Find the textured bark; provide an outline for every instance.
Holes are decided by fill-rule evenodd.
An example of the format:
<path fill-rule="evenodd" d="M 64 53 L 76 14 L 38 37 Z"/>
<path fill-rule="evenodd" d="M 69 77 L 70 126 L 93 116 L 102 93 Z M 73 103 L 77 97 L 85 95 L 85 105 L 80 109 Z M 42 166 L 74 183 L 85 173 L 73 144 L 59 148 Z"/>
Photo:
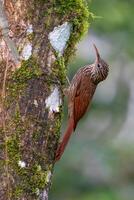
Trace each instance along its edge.
<path fill-rule="evenodd" d="M 74 49 L 75 44 L 80 38 L 83 33 L 87 28 L 88 20 L 88 12 L 83 1 L 76 0 L 74 1 L 69 0 L 65 1 L 51 0 L 22 0 L 0 0 L 0 88 L 0 173 L 0 200 L 13 200 L 17 199 L 24 200 L 48 199 L 48 193 L 51 182 L 52 173 L 54 164 L 54 159 L 59 137 L 61 121 L 62 107 L 62 90 L 65 83 L 65 66 Z M 65 48 L 60 52 L 50 44 L 49 34 L 54 28 L 65 23 L 70 23 L 70 35 Z"/>

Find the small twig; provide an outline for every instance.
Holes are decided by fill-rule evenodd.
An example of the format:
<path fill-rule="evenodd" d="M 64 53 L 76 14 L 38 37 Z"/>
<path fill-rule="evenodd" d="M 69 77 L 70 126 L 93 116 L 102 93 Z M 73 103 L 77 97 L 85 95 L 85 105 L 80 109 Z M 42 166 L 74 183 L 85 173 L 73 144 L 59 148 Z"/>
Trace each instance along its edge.
<path fill-rule="evenodd" d="M 2 110 L 3 117 L 2 122 L 4 134 L 5 140 L 5 167 L 7 182 L 7 188 L 8 200 L 10 200 L 10 183 L 8 164 L 9 160 L 8 162 L 8 155 L 7 142 L 7 138 L 5 121 L 6 119 L 5 120 L 6 116 L 6 112 L 4 108 L 4 101 L 6 94 L 6 81 L 7 73 L 9 62 L 9 52 L 7 47 L 6 65 L 4 76 L 2 91 L 2 106 L 3 112 Z"/>
<path fill-rule="evenodd" d="M 3 84 L 2 91 L 2 99 L 6 98 L 5 97 L 5 90 L 6 80 L 8 68 L 8 62 L 7 60 L 6 62 L 6 66 L 4 74 Z M 9 56 L 9 51 L 7 54 L 8 57 L 7 58 L 8 61 Z M 8 49 L 7 50 L 8 52 Z"/>
<path fill-rule="evenodd" d="M 67 75 L 66 78 L 66 79 L 69 86 L 70 86 L 70 81 Z"/>

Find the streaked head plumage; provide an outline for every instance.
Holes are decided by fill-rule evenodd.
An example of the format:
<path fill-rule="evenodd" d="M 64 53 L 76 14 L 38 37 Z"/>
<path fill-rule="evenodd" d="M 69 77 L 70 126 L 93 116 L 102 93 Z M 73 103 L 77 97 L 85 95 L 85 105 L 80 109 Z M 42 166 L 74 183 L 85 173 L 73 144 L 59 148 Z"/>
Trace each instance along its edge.
<path fill-rule="evenodd" d="M 108 75 L 109 70 L 108 66 L 109 66 L 100 56 L 99 52 L 95 44 L 93 44 L 95 50 L 96 56 L 96 58 L 94 64 L 92 65 L 93 67 L 91 73 L 92 78 L 93 82 L 97 83 L 97 84 L 102 81 L 106 79 Z"/>

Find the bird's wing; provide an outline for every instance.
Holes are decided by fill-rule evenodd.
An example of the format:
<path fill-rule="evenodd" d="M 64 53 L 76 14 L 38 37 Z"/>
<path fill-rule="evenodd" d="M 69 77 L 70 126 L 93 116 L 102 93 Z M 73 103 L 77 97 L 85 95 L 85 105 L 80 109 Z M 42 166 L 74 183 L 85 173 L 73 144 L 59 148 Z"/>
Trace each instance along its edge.
<path fill-rule="evenodd" d="M 90 80 L 89 82 L 89 78 L 88 76 L 84 76 L 84 79 L 81 78 L 79 81 L 78 85 L 77 85 L 74 101 L 74 111 L 73 109 L 74 117 L 74 130 L 75 130 L 77 123 L 84 114 L 86 111 L 91 101 L 93 95 L 96 88 L 95 85 L 94 86 Z"/>

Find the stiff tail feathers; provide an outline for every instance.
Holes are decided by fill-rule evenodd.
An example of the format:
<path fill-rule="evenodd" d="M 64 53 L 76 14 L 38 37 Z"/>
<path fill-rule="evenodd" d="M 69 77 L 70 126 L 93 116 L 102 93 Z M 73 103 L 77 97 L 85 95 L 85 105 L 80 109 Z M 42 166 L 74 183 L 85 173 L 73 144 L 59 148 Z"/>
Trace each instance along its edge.
<path fill-rule="evenodd" d="M 60 159 L 61 157 L 64 152 L 66 146 L 69 140 L 71 135 L 74 130 L 74 120 L 71 118 L 70 117 L 67 128 L 62 140 L 57 149 L 56 154 L 55 161 L 61 160 Z"/>

